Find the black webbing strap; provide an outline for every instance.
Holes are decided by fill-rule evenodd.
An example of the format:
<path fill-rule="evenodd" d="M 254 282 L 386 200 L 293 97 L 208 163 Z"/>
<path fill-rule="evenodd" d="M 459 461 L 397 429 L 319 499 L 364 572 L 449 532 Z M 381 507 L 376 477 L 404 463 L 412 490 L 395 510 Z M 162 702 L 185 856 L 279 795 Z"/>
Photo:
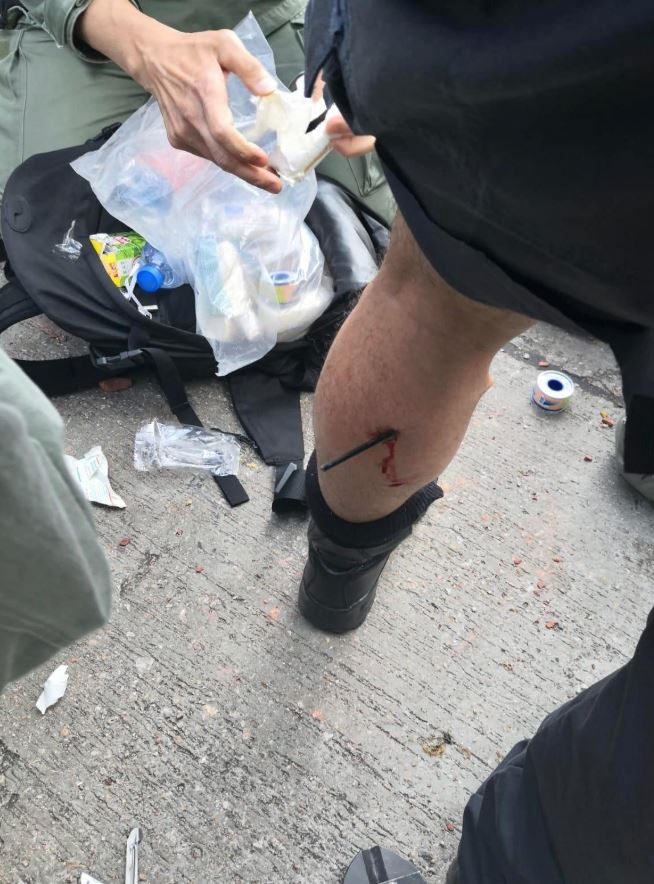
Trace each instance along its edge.
<path fill-rule="evenodd" d="M 172 412 L 181 423 L 194 426 L 203 427 L 202 423 L 188 400 L 186 390 L 174 361 L 167 352 L 158 348 L 144 347 L 142 351 L 145 357 L 150 361 L 156 372 L 160 385 Z M 212 477 L 224 495 L 230 506 L 235 507 L 249 501 L 248 495 L 236 475 L 220 476 L 213 475 Z"/>
<path fill-rule="evenodd" d="M 307 506 L 305 484 L 305 473 L 302 460 L 275 466 L 275 483 L 272 507 L 274 513 L 281 515 L 296 512 L 305 513 Z"/>
<path fill-rule="evenodd" d="M 293 512 L 306 513 L 306 508 L 303 434 L 299 391 L 285 387 L 279 375 L 270 373 L 249 365 L 245 370 L 228 375 L 228 383 L 233 405 L 241 423 L 247 433 L 254 441 L 264 462 L 275 468 L 275 479 L 272 509 L 276 514 L 287 514 Z"/>
<path fill-rule="evenodd" d="M 57 359 L 39 360 L 32 360 L 14 359 L 14 361 L 47 396 L 57 396 L 94 387 L 102 380 L 111 377 L 111 373 L 96 367 L 87 353 L 80 356 Z"/>
<path fill-rule="evenodd" d="M 16 363 L 47 396 L 55 396 L 90 388 L 111 374 L 107 371 L 99 368 L 93 363 L 88 354 L 78 356 L 41 360 L 14 359 Z M 0 333 L 20 322 L 41 314 L 41 310 L 16 279 L 11 279 L 0 291 Z"/>
<path fill-rule="evenodd" d="M 0 334 L 15 324 L 32 317 L 39 315 L 42 311 L 17 281 L 12 279 L 0 289 Z"/>

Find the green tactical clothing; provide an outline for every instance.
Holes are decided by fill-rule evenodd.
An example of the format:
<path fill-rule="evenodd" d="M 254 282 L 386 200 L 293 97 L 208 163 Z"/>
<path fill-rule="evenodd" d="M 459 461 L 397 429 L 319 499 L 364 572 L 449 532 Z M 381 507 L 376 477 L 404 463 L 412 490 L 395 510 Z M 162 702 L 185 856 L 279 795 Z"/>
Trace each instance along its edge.
<path fill-rule="evenodd" d="M 266 35 L 299 16 L 302 22 L 306 0 L 249 0 L 211 0 L 207 2 L 190 2 L 186 0 L 142 0 L 136 4 L 148 15 L 175 29 L 188 32 L 235 27 L 250 9 L 255 15 L 262 29 Z M 88 58 L 88 53 L 76 45 L 73 36 L 77 20 L 93 0 L 22 0 L 28 11 L 30 20 L 45 30 L 58 46 L 65 46 Z M 93 53 L 92 57 L 99 61 L 99 56 Z"/>
<path fill-rule="evenodd" d="M 93 0 L 23 0 L 27 12 L 16 7 L 9 12 L 9 28 L 0 31 L 0 202 L 7 179 L 14 168 L 33 154 L 79 144 L 96 135 L 106 126 L 125 119 L 147 100 L 146 92 L 123 71 L 91 49 L 74 40 L 76 21 Z M 147 15 L 185 32 L 234 27 L 252 8 L 274 52 L 278 76 L 288 85 L 305 69 L 302 37 L 305 0 L 142 0 L 140 6 Z M 319 167 L 321 173 L 341 183 L 390 224 L 394 213 L 394 203 L 375 155 L 370 155 L 348 161 L 332 153 Z"/>
<path fill-rule="evenodd" d="M 48 659 L 55 652 L 106 621 L 110 606 L 111 586 L 109 570 L 96 538 L 90 509 L 69 472 L 63 457 L 63 422 L 53 406 L 4 353 L 0 351 L 0 561 L 0 691 L 10 682 Z"/>

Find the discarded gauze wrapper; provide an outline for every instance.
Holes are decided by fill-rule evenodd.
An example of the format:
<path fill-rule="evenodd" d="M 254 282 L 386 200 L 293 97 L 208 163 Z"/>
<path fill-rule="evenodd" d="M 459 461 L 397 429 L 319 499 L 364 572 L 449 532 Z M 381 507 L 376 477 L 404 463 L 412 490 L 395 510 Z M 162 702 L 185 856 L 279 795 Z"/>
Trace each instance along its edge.
<path fill-rule="evenodd" d="M 87 500 L 107 506 L 118 508 L 125 508 L 126 504 L 120 496 L 112 490 L 108 476 L 108 462 L 100 446 L 95 446 L 86 453 L 83 458 L 77 459 L 69 455 L 65 456 L 66 462 L 71 473 L 80 486 Z"/>
<path fill-rule="evenodd" d="M 326 133 L 326 120 L 307 133 L 307 129 L 310 123 L 326 112 L 326 106 L 322 98 L 315 100 L 304 97 L 301 79 L 293 92 L 276 91 L 257 100 L 257 113 L 254 127 L 248 134 L 249 139 L 256 142 L 269 131 L 275 132 L 277 137 L 277 145 L 270 155 L 270 163 L 283 179 L 291 183 L 301 180 L 324 158 L 331 148 L 331 142 Z"/>
<path fill-rule="evenodd" d="M 240 456 L 240 446 L 233 436 L 204 428 L 187 425 L 170 425 L 154 420 L 139 429 L 135 437 L 134 458 L 135 468 L 140 471 L 183 468 L 208 471 L 217 476 L 237 475 Z"/>
<path fill-rule="evenodd" d="M 64 696 L 68 681 L 68 669 L 67 665 L 59 665 L 49 677 L 44 684 L 42 692 L 37 701 L 36 706 L 42 714 L 45 714 L 46 710 L 57 702 Z"/>

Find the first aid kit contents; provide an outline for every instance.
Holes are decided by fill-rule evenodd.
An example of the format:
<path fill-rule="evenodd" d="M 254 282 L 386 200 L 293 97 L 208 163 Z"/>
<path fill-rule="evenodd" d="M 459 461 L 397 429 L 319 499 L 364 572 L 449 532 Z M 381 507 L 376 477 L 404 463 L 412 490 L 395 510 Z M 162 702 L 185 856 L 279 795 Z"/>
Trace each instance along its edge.
<path fill-rule="evenodd" d="M 227 79 L 228 99 L 235 127 L 247 137 L 256 138 L 286 182 L 280 194 L 268 193 L 219 168 L 216 164 L 171 147 L 159 107 L 153 98 L 133 114 L 103 146 L 73 161 L 74 170 L 86 179 L 107 212 L 137 233 L 118 243 L 115 235 L 107 241 L 99 240 L 101 258 L 116 285 L 126 288 L 127 295 L 146 318 L 153 307 L 144 307 L 134 292 L 134 285 L 149 293 L 189 282 L 195 294 L 196 331 L 207 339 L 215 355 L 218 375 L 226 375 L 262 358 L 278 343 L 301 337 L 332 302 L 335 290 L 317 239 L 304 222 L 318 190 L 312 166 L 328 148 L 321 122 L 307 134 L 307 125 L 324 111 L 324 103 L 304 98 L 300 90 L 292 93 L 279 80 L 274 99 L 258 100 L 235 75 Z M 247 49 L 274 74 L 271 50 L 254 17 L 250 15 L 235 30 Z"/>

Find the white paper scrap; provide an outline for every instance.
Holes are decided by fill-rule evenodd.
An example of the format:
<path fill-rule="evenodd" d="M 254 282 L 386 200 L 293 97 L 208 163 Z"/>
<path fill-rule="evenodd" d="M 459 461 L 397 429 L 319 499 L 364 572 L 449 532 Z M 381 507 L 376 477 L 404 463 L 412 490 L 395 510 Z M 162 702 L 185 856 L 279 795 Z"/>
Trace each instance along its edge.
<path fill-rule="evenodd" d="M 95 446 L 86 453 L 83 458 L 77 459 L 69 455 L 65 457 L 69 470 L 80 486 L 87 500 L 114 508 L 125 508 L 126 504 L 120 496 L 112 490 L 108 476 L 108 462 L 100 446 Z"/>
<path fill-rule="evenodd" d="M 64 696 L 67 687 L 68 679 L 68 665 L 62 664 L 50 675 L 43 686 L 43 690 L 37 701 L 36 706 L 42 714 Z"/>
<path fill-rule="evenodd" d="M 86 873 L 82 873 L 79 880 L 79 884 L 102 884 L 102 882 Z"/>

